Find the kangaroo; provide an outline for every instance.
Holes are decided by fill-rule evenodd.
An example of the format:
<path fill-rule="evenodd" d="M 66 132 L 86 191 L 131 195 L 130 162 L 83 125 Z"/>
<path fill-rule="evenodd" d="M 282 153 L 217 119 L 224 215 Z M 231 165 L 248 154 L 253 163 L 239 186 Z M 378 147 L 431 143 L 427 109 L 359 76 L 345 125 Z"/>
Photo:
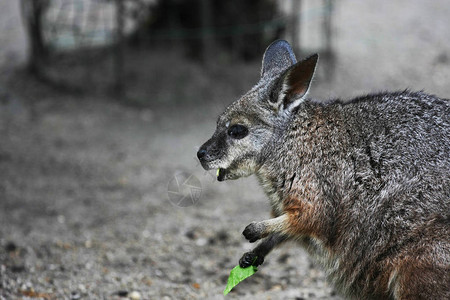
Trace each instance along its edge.
<path fill-rule="evenodd" d="M 263 239 L 257 247 L 243 255 L 239 262 L 241 267 L 262 264 L 267 254 L 275 247 L 288 240 L 295 240 L 302 244 L 317 263 L 323 267 L 329 279 L 340 293 L 350 299 L 450 299 L 450 101 L 422 92 L 407 91 L 366 95 L 349 101 L 336 100 L 322 101 L 305 99 L 319 58 L 317 54 L 298 62 L 288 42 L 279 40 L 272 43 L 264 52 L 260 80 L 252 89 L 232 104 L 219 116 L 216 129 L 211 139 L 201 146 L 197 155 L 204 169 L 218 169 L 217 177 L 219 181 L 234 179 L 255 174 L 271 203 L 273 218 L 249 224 L 242 233 L 250 243 Z"/>

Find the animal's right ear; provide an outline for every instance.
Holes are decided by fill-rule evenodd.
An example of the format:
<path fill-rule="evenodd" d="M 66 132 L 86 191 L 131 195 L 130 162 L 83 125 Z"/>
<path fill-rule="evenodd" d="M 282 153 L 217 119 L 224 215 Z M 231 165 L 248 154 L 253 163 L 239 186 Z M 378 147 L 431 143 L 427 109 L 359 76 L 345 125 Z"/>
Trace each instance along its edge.
<path fill-rule="evenodd" d="M 294 53 L 290 45 L 287 41 L 283 40 L 276 40 L 268 46 L 264 54 L 262 63 L 261 74 L 261 78 L 268 74 L 274 76 L 280 74 L 291 66 L 296 63 L 296 58 Z"/>
<path fill-rule="evenodd" d="M 318 60 L 318 54 L 314 54 L 290 67 L 287 71 L 284 72 L 276 82 L 271 95 L 269 102 L 278 112 L 286 110 L 290 110 L 291 111 L 302 102 L 308 91 L 315 71 Z"/>

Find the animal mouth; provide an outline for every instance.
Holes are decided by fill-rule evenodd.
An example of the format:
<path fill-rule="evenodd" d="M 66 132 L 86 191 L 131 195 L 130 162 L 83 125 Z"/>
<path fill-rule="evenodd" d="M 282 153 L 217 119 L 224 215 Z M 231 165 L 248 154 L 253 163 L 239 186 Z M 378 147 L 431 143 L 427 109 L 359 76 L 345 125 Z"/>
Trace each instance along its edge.
<path fill-rule="evenodd" d="M 216 174 L 217 180 L 220 181 L 224 181 L 225 179 L 226 174 L 228 173 L 228 170 L 223 168 L 218 168 Z"/>

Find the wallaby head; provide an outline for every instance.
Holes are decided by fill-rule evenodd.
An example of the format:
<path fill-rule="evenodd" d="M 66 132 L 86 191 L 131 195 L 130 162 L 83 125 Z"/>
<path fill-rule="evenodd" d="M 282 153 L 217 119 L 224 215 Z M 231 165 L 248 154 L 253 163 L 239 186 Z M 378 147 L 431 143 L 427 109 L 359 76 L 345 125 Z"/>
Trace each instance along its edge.
<path fill-rule="evenodd" d="M 217 177 L 219 181 L 230 179 L 235 179 L 253 174 L 263 161 L 263 150 L 268 144 L 273 142 L 274 132 L 282 129 L 292 112 L 302 101 L 308 91 L 318 60 L 317 53 L 304 60 L 297 62 L 292 49 L 287 41 L 279 40 L 274 42 L 267 48 L 263 57 L 260 80 L 253 88 L 239 99 L 231 104 L 218 118 L 217 127 L 212 137 L 200 147 L 197 155 L 202 165 L 206 170 L 213 169 L 218 169 Z"/>

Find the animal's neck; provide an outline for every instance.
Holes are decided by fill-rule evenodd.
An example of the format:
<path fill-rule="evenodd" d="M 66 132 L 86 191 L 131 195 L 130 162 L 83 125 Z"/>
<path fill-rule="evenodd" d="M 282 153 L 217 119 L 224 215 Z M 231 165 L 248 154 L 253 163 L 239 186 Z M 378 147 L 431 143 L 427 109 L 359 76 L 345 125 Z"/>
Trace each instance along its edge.
<path fill-rule="evenodd" d="M 309 166 L 325 161 L 326 157 L 334 153 L 339 152 L 339 148 L 344 147 L 343 141 L 332 137 L 340 135 L 334 134 L 336 130 L 341 130 L 338 120 L 340 119 L 339 114 L 335 108 L 313 103 L 307 101 L 299 106 L 298 110 L 292 112 L 293 114 L 284 123 L 279 122 L 282 126 L 275 129 L 272 140 L 267 146 L 263 152 L 261 167 L 255 172 L 265 192 L 269 198 L 274 211 L 281 211 L 283 200 L 287 198 L 298 185 L 305 185 L 306 179 L 310 182 L 317 180 L 316 175 Z"/>
<path fill-rule="evenodd" d="M 286 139 L 289 138 L 280 131 L 273 134 L 278 135 L 271 144 L 267 146 L 267 151 L 263 162 L 256 172 L 256 175 L 265 193 L 268 197 L 273 211 L 275 215 L 280 215 L 282 212 L 282 202 L 288 192 L 289 186 L 292 186 L 292 181 L 299 163 L 296 157 L 288 154 L 289 151 L 296 151 L 293 149 L 286 151 L 287 147 L 289 144 Z"/>

